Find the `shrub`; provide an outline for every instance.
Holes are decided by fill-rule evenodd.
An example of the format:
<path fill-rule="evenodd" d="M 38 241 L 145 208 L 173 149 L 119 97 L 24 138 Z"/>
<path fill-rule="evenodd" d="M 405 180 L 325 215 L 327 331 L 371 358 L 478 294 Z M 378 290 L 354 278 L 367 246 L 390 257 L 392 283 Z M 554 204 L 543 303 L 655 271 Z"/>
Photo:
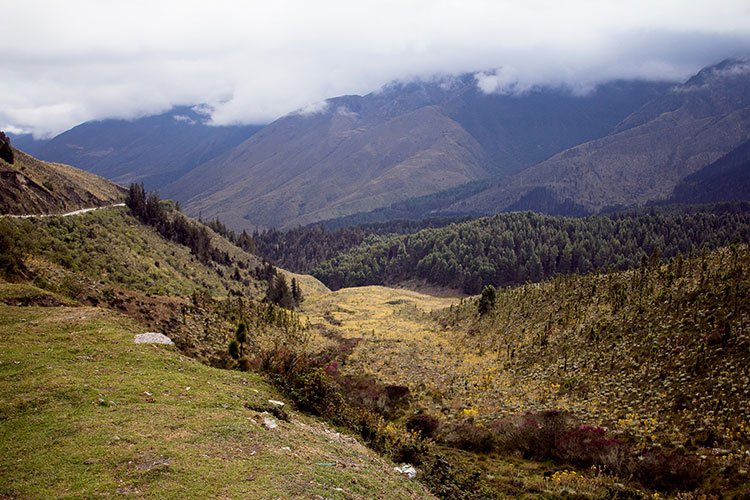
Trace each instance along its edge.
<path fill-rule="evenodd" d="M 603 465 L 613 471 L 621 469 L 626 452 L 623 443 L 616 439 L 607 436 L 604 428 L 585 425 L 570 428 L 557 437 L 553 451 L 554 457 L 580 466 Z"/>
<path fill-rule="evenodd" d="M 0 220 L 0 274 L 10 279 L 22 276 L 26 273 L 26 268 L 23 262 L 23 250 L 26 245 L 23 234 L 11 224 L 6 221 Z"/>
<path fill-rule="evenodd" d="M 486 285 L 482 291 L 480 298 L 478 302 L 478 312 L 480 316 L 483 316 L 492 310 L 496 302 L 497 292 L 494 286 L 490 285 Z"/>
<path fill-rule="evenodd" d="M 484 453 L 492 451 L 495 446 L 495 437 L 493 432 L 489 429 L 483 426 L 476 424 L 470 419 L 452 425 L 447 427 L 445 431 L 442 435 L 442 441 L 449 446 L 468 451 Z"/>
<path fill-rule="evenodd" d="M 631 472 L 635 478 L 645 485 L 664 491 L 670 491 L 678 489 L 689 490 L 696 488 L 702 481 L 705 471 L 698 457 L 681 453 L 677 451 L 660 448 L 653 448 L 640 455 L 631 466 Z"/>
<path fill-rule="evenodd" d="M 534 413 L 528 413 L 518 417 L 498 422 L 494 424 L 499 446 L 508 451 L 520 452 L 525 459 L 539 459 L 543 460 L 553 458 L 558 454 L 556 449 L 558 439 L 570 426 L 572 420 L 569 414 L 555 410 L 549 410 L 544 412 Z"/>
<path fill-rule="evenodd" d="M 423 439 L 432 438 L 439 426 L 439 420 L 435 417 L 424 413 L 420 413 L 410 417 L 405 424 L 407 430 L 417 434 Z"/>

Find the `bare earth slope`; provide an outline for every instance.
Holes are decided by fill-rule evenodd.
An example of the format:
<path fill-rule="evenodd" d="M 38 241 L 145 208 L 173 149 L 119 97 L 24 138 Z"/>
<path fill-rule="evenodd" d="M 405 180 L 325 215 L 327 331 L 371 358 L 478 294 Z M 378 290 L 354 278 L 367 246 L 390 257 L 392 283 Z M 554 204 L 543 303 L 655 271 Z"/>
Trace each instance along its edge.
<path fill-rule="evenodd" d="M 209 218 L 218 216 L 232 227 L 271 226 L 293 226 L 368 210 L 410 197 L 426 194 L 487 176 L 479 144 L 455 122 L 444 115 L 436 107 L 425 107 L 393 118 L 381 123 L 366 120 L 344 106 L 325 115 L 291 116 L 275 122 L 229 153 L 193 171 L 165 190 L 186 200 L 186 210 Z M 205 179 L 214 179 L 210 186 L 205 186 Z"/>
<path fill-rule="evenodd" d="M 99 176 L 62 164 L 44 162 L 18 150 L 14 150 L 15 162 L 10 164 L 0 158 L 0 214 L 44 214 L 69 212 L 80 209 L 114 204 L 122 201 L 124 193 L 122 188 Z"/>

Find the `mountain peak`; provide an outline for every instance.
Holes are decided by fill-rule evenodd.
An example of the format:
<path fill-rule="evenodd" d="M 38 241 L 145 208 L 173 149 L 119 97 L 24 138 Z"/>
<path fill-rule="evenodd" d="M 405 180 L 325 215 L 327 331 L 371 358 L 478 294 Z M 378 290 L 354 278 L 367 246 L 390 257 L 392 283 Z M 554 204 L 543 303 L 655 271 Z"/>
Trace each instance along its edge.
<path fill-rule="evenodd" d="M 727 58 L 714 65 L 705 67 L 678 88 L 687 89 L 692 89 L 697 87 L 701 87 L 726 80 L 739 78 L 746 79 L 750 74 L 750 56 L 740 56 L 742 57 Z"/>

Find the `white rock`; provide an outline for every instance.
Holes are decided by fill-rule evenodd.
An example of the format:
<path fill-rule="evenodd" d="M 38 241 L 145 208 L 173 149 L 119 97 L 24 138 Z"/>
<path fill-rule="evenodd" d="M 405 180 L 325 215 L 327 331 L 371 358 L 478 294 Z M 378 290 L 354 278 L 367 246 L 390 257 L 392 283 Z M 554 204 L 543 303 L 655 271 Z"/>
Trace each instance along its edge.
<path fill-rule="evenodd" d="M 404 464 L 394 469 L 401 474 L 406 476 L 410 479 L 414 479 L 417 474 L 415 467 L 409 464 Z"/>
<path fill-rule="evenodd" d="M 272 405 L 280 408 L 281 407 L 285 406 L 285 403 L 280 401 L 274 400 L 269 399 L 268 402 Z"/>
<path fill-rule="evenodd" d="M 272 418 L 268 417 L 264 417 L 263 421 L 263 425 L 268 429 L 274 429 L 278 427 L 278 425 L 276 421 Z"/>
<path fill-rule="evenodd" d="M 148 332 L 136 335 L 134 339 L 134 343 L 140 344 L 141 343 L 160 344 L 173 345 L 172 340 L 168 337 L 161 333 L 153 332 Z"/>

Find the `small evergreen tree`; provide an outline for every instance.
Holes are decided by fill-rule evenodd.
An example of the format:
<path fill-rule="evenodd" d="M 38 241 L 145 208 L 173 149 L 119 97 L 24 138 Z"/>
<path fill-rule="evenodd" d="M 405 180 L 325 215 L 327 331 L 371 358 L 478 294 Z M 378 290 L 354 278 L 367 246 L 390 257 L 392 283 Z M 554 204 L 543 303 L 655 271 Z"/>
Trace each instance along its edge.
<path fill-rule="evenodd" d="M 235 338 L 239 346 L 239 357 L 244 357 L 244 346 L 247 340 L 247 327 L 244 322 L 240 322 L 235 333 Z"/>
<path fill-rule="evenodd" d="M 240 347 L 238 342 L 236 339 L 232 339 L 229 343 L 228 348 L 228 352 L 231 357 L 236 360 L 240 358 Z"/>
<path fill-rule="evenodd" d="M 484 287 L 478 302 L 478 312 L 480 316 L 484 316 L 486 314 L 491 311 L 495 304 L 497 292 L 493 285 L 488 285 Z"/>
<path fill-rule="evenodd" d="M 291 284 L 291 292 L 294 303 L 295 306 L 299 306 L 304 299 L 303 295 L 296 278 L 293 278 Z"/>

